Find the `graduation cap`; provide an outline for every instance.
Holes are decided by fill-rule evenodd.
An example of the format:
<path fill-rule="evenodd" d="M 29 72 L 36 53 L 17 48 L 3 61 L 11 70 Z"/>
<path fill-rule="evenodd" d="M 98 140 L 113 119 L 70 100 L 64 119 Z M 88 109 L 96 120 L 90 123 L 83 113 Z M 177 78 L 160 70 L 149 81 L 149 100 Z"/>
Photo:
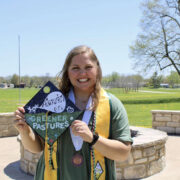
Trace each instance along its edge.
<path fill-rule="evenodd" d="M 63 94 L 52 82 L 48 81 L 30 101 L 24 106 L 25 112 L 25 118 L 28 125 L 51 146 L 58 138 L 70 125 L 74 120 L 78 118 L 83 111 L 81 111 L 74 105 L 72 101 L 65 97 Z"/>

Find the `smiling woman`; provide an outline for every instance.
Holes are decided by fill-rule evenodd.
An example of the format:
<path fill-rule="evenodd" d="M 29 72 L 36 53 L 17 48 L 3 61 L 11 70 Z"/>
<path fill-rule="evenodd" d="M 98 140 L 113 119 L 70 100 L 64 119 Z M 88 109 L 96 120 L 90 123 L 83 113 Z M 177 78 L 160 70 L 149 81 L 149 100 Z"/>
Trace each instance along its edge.
<path fill-rule="evenodd" d="M 59 85 L 60 90 L 65 94 L 69 93 L 71 87 L 73 87 L 76 92 L 75 95 L 79 104 L 84 102 L 86 105 L 89 96 L 93 91 L 93 101 L 94 105 L 93 109 L 96 109 L 99 97 L 99 94 L 101 87 L 102 72 L 99 61 L 94 52 L 92 49 L 86 46 L 78 46 L 73 49 L 68 54 L 61 72 L 60 71 L 60 75 L 62 75 Z M 81 99 L 77 99 L 80 95 Z"/>
<path fill-rule="evenodd" d="M 86 46 L 77 46 L 69 52 L 66 59 L 60 75 L 59 88 L 63 94 L 73 102 L 84 114 L 80 116 L 69 125 L 52 146 L 50 156 L 48 153 L 48 147 L 45 143 L 45 149 L 43 140 L 28 127 L 24 119 L 24 108 L 19 108 L 16 112 L 16 127 L 19 131 L 21 136 L 22 142 L 26 149 L 32 152 L 39 152 L 44 150 L 37 166 L 35 180 L 56 180 L 61 179 L 96 180 L 94 179 L 103 180 L 107 179 L 116 180 L 115 165 L 114 160 L 121 161 L 126 160 L 130 152 L 132 140 L 131 138 L 127 115 L 123 105 L 116 97 L 111 94 L 106 92 L 101 86 L 101 82 L 102 74 L 99 62 L 93 50 Z"/>
<path fill-rule="evenodd" d="M 87 93 L 91 94 L 93 92 L 94 86 L 96 82 L 97 72 L 97 63 L 93 62 L 89 57 L 87 53 L 82 53 L 84 54 L 80 54 L 73 57 L 70 65 L 68 69 L 68 76 L 72 85 L 73 85 L 75 93 Z"/>

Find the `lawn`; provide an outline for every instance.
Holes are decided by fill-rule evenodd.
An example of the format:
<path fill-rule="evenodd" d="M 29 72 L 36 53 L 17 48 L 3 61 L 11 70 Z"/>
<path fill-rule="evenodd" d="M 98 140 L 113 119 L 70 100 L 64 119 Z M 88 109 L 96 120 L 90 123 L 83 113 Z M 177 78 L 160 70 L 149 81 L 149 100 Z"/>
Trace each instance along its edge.
<path fill-rule="evenodd" d="M 21 89 L 20 92 L 21 97 L 19 101 L 19 89 L 15 89 L 17 88 L 13 89 L 0 89 L 0 113 L 5 112 L 14 112 L 17 107 L 26 104 L 36 93 L 40 89 L 33 88 L 29 88 Z"/>
<path fill-rule="evenodd" d="M 113 94 L 120 99 L 123 103 L 127 111 L 129 119 L 130 125 L 137 126 L 151 127 L 152 125 L 152 121 L 151 110 L 180 110 L 180 89 L 161 89 L 163 88 L 157 89 L 140 89 L 140 91 L 136 92 L 134 92 L 124 93 L 122 89 L 114 88 L 112 89 L 108 89 L 107 91 Z M 17 89 L 0 89 L 0 112 L 14 112 L 18 106 L 21 106 L 25 104 L 37 93 L 39 89 L 33 88 L 24 88 L 26 89 L 21 89 L 21 99 L 19 102 L 19 90 Z M 155 93 L 149 92 L 143 92 L 146 91 L 152 91 Z M 158 92 L 162 92 L 163 93 L 158 93 Z"/>
<path fill-rule="evenodd" d="M 129 120 L 130 125 L 134 126 L 151 127 L 152 127 L 152 119 L 151 110 L 180 110 L 180 103 L 159 103 L 157 104 L 124 104 L 125 108 L 126 108 Z"/>
<path fill-rule="evenodd" d="M 180 89 L 161 89 L 163 88 L 157 89 L 141 89 L 137 92 L 133 91 L 126 93 L 124 93 L 122 89 L 118 88 L 112 88 L 114 89 L 109 89 L 106 91 L 110 92 L 120 99 L 124 104 L 144 104 L 161 103 L 178 102 L 180 102 Z M 150 92 L 147 92 L 148 91 Z"/>
<path fill-rule="evenodd" d="M 180 89 L 165 89 L 161 88 L 157 89 L 146 89 L 148 88 L 141 89 L 137 92 L 132 91 L 127 93 L 124 93 L 122 89 L 114 88 L 107 90 L 107 91 L 113 94 L 120 99 L 123 103 L 127 111 L 128 116 L 130 125 L 135 126 L 152 127 L 152 119 L 151 110 L 180 110 Z M 145 91 L 149 91 L 149 92 L 143 92 Z M 150 91 L 153 91 L 154 93 L 150 92 Z"/>

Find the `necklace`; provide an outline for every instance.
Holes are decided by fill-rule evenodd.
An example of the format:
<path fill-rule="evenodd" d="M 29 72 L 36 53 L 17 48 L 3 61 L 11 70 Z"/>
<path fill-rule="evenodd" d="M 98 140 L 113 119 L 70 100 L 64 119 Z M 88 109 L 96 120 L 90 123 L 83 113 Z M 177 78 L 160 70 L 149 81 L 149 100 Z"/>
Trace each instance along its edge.
<path fill-rule="evenodd" d="M 92 157 L 93 163 L 93 171 L 94 179 L 96 179 L 96 175 L 95 162 L 95 158 L 94 149 L 91 145 L 90 147 L 90 153 Z M 93 134 L 95 133 L 96 129 L 96 114 L 94 111 L 94 118 L 93 116 L 92 126 L 91 130 Z"/>
<path fill-rule="evenodd" d="M 70 132 L 72 141 L 76 152 L 75 153 L 72 157 L 72 164 L 76 167 L 81 166 L 83 163 L 83 156 L 80 152 L 81 149 L 83 144 L 83 140 L 80 136 L 76 136 L 72 133 L 72 129 L 70 127 Z M 92 99 L 90 95 L 88 102 L 86 106 L 86 109 L 83 115 L 82 121 L 86 123 L 88 126 L 92 113 L 92 111 L 88 109 L 90 108 L 88 107 L 91 107 L 92 101 Z M 75 103 L 75 98 L 74 93 L 72 88 L 69 93 L 69 98 L 75 105 L 76 101 Z"/>

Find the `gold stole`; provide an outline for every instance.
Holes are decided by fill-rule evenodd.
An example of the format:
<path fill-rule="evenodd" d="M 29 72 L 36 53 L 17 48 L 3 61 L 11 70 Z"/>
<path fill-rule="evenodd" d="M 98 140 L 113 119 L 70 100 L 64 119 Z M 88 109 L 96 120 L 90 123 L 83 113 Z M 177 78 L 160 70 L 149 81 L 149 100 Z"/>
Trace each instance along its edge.
<path fill-rule="evenodd" d="M 98 132 L 100 136 L 107 138 L 109 137 L 110 117 L 110 108 L 109 99 L 107 93 L 103 90 L 105 89 L 101 89 L 99 103 L 96 112 L 96 132 Z M 57 161 L 56 157 L 57 149 L 57 141 L 55 142 L 54 143 L 52 147 L 52 154 L 50 158 L 50 154 L 49 150 L 50 146 L 47 143 L 47 131 L 46 133 L 45 144 L 45 148 L 44 153 L 45 163 L 44 180 L 57 180 Z M 99 177 L 98 180 L 105 180 L 106 172 L 105 161 L 104 156 L 101 155 L 98 151 L 94 150 L 95 160 L 96 172 L 96 176 Z M 93 168 L 93 160 L 91 156 L 91 180 L 94 180 Z M 55 166 L 52 168 L 49 161 L 52 157 L 53 166 Z M 46 121 L 47 119 L 48 112 L 46 115 Z"/>
<path fill-rule="evenodd" d="M 104 89 L 101 89 L 100 98 L 98 106 L 96 112 L 96 132 L 101 136 L 105 138 L 107 138 L 109 137 L 110 119 L 110 107 L 109 98 L 107 94 Z M 105 180 L 106 173 L 105 160 L 103 155 L 94 149 L 96 173 L 96 179 L 101 180 Z M 93 170 L 94 168 L 92 155 L 91 157 L 91 180 L 94 180 L 94 175 Z"/>

